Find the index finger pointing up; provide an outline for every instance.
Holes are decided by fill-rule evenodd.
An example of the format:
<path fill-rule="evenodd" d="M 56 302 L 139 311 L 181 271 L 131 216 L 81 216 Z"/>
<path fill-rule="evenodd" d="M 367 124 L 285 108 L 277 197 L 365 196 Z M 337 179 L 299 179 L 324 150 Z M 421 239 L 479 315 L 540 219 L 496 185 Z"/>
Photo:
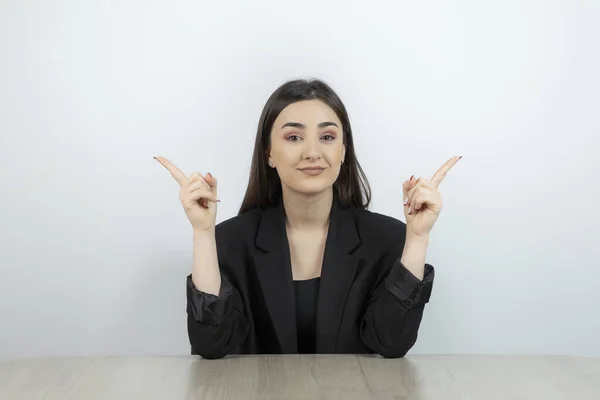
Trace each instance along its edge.
<path fill-rule="evenodd" d="M 168 160 L 163 157 L 159 156 L 154 158 L 170 172 L 173 177 L 179 184 L 181 186 L 188 180 L 182 172 Z"/>
<path fill-rule="evenodd" d="M 434 175 L 431 180 L 431 183 L 437 188 L 446 175 L 449 170 L 463 157 L 461 156 L 455 156 L 447 161 L 447 162 L 438 169 Z"/>

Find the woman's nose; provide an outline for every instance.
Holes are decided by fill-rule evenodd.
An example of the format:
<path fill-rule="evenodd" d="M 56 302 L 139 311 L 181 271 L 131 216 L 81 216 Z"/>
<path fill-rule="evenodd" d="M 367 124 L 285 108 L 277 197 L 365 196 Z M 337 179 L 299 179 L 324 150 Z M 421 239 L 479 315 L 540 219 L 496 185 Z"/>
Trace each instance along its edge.
<path fill-rule="evenodd" d="M 312 161 L 317 160 L 321 158 L 321 155 L 320 144 L 318 140 L 308 140 L 304 143 L 306 143 L 306 148 L 304 152 L 304 158 Z"/>

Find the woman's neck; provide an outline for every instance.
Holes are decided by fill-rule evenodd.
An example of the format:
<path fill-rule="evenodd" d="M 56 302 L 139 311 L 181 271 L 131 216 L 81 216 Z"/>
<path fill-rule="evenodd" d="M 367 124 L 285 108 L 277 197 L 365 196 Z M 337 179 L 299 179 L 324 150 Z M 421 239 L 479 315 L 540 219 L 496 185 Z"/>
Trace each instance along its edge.
<path fill-rule="evenodd" d="M 333 191 L 330 187 L 330 189 L 316 195 L 308 196 L 301 195 L 296 193 L 292 193 L 288 190 L 284 190 L 282 194 L 284 207 L 286 216 L 286 227 L 294 229 L 313 229 L 326 228 L 328 225 L 333 199 Z"/>

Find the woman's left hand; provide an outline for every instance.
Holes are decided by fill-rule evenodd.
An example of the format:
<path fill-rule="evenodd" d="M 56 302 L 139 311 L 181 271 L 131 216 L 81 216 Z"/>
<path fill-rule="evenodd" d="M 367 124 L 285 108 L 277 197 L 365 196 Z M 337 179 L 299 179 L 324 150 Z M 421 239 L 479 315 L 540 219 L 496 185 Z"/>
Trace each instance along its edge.
<path fill-rule="evenodd" d="M 428 236 L 442 209 L 442 199 L 438 187 L 441 182 L 447 173 L 463 156 L 450 158 L 435 174 L 430 181 L 422 177 L 417 179 L 413 176 L 408 180 L 403 183 L 404 210 L 407 223 L 407 234 L 411 234 L 418 237 L 423 237 Z"/>

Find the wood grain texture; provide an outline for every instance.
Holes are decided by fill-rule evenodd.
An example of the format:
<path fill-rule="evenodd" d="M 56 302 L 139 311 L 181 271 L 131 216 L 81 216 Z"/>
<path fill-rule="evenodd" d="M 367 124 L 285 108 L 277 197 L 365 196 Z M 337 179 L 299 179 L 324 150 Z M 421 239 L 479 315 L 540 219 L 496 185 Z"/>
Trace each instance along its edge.
<path fill-rule="evenodd" d="M 0 399 L 90 400 L 101 399 L 153 400 L 158 399 L 242 399 L 246 400 L 289 399 L 398 399 L 435 400 L 554 399 L 600 400 L 600 359 L 563 356 L 484 356 L 470 355 L 408 356 L 403 359 L 385 359 L 374 356 L 328 355 L 283 355 L 279 356 L 230 356 L 220 360 L 206 360 L 196 357 L 107 357 L 28 359 L 0 362 Z"/>

